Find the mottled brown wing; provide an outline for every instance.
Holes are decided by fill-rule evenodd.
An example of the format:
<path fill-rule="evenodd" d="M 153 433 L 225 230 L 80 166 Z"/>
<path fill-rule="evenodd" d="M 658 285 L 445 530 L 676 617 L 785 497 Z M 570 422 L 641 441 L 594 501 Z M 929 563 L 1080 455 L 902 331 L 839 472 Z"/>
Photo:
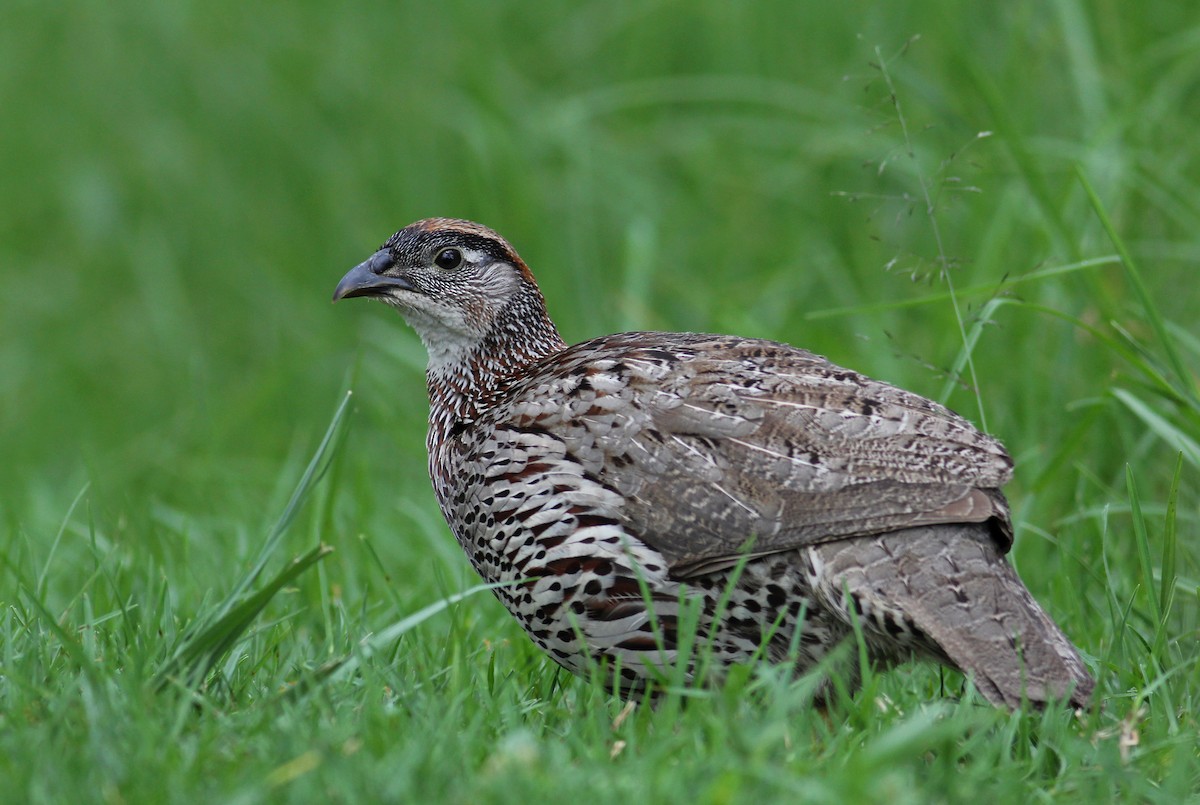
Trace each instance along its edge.
<path fill-rule="evenodd" d="M 1012 540 L 1006 503 L 998 489 L 1010 479 L 1012 462 L 1002 446 L 941 405 L 829 363 L 819 356 L 781 344 L 757 340 L 687 334 L 627 333 L 586 342 L 559 356 L 553 376 L 542 374 L 534 397 L 543 401 L 540 410 L 523 412 L 565 439 L 569 453 L 600 481 L 623 495 L 626 527 L 667 557 L 675 576 L 693 575 L 731 564 L 747 551 L 756 556 L 811 544 L 935 523 L 993 521 L 1002 552 Z"/>

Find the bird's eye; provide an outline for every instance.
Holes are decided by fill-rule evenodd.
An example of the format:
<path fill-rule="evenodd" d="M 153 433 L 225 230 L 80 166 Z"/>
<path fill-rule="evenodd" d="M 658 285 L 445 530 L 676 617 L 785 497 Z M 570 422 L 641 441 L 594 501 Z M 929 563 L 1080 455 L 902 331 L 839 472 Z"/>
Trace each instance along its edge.
<path fill-rule="evenodd" d="M 444 248 L 434 257 L 434 263 L 440 268 L 447 270 L 458 268 L 463 262 L 463 257 L 461 251 L 455 248 Z"/>

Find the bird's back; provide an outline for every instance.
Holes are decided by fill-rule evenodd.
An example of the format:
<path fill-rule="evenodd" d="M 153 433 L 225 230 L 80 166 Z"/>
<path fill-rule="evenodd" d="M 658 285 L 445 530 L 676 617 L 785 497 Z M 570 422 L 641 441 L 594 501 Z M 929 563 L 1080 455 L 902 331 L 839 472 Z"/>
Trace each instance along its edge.
<path fill-rule="evenodd" d="M 676 575 L 685 576 L 737 558 L 747 547 L 759 554 L 909 526 L 942 522 L 992 522 L 1000 548 L 1007 551 L 1011 537 L 1006 503 L 998 490 L 1011 476 L 1011 460 L 1000 444 L 951 411 L 929 400 L 834 365 L 821 357 L 777 342 L 703 334 L 634 332 L 593 339 L 555 353 L 500 384 L 461 438 L 477 446 L 479 437 L 497 430 L 541 437 L 563 449 L 563 459 L 620 496 L 622 521 L 631 532 L 667 556 Z M 462 462 L 472 454 L 461 443 L 445 459 Z"/>

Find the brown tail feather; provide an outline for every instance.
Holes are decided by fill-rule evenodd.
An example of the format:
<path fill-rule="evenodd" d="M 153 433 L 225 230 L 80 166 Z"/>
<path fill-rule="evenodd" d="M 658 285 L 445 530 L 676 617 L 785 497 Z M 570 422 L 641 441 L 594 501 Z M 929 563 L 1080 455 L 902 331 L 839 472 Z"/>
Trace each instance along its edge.
<path fill-rule="evenodd" d="M 814 549 L 830 594 L 848 592 L 861 613 L 871 642 L 894 648 L 924 648 L 928 653 L 970 675 L 980 693 L 993 704 L 1016 708 L 1023 699 L 1039 704 L 1066 699 L 1074 706 L 1086 706 L 1095 685 L 1075 647 L 1035 600 L 997 548 L 985 524 L 948 524 L 907 529 L 871 538 L 838 542 Z M 900 630 L 912 632 L 907 642 Z"/>

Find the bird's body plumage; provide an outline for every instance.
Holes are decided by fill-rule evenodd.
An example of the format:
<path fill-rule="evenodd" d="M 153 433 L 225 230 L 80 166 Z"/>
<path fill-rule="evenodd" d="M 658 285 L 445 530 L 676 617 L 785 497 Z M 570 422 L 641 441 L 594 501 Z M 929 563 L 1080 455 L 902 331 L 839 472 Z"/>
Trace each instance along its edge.
<path fill-rule="evenodd" d="M 680 600 L 695 599 L 702 633 L 711 636 L 716 670 L 759 653 L 808 668 L 851 632 L 855 610 L 873 658 L 885 663 L 921 654 L 964 670 L 988 700 L 1009 706 L 1064 697 L 1083 705 L 1093 684 L 1073 646 L 1030 595 L 1004 558 L 1013 538 L 1007 503 L 999 489 L 1011 476 L 1012 462 L 1000 443 L 937 403 L 835 365 L 808 352 L 772 341 L 686 333 L 622 333 L 568 346 L 558 337 L 530 271 L 503 238 L 476 224 L 435 218 L 400 230 L 373 259 L 348 274 L 337 295 L 377 295 L 403 312 L 429 347 L 429 472 L 447 522 L 481 577 L 504 585 L 496 593 L 537 644 L 563 666 L 580 673 L 595 659 L 619 668 L 623 688 L 635 688 L 676 659 Z"/>

